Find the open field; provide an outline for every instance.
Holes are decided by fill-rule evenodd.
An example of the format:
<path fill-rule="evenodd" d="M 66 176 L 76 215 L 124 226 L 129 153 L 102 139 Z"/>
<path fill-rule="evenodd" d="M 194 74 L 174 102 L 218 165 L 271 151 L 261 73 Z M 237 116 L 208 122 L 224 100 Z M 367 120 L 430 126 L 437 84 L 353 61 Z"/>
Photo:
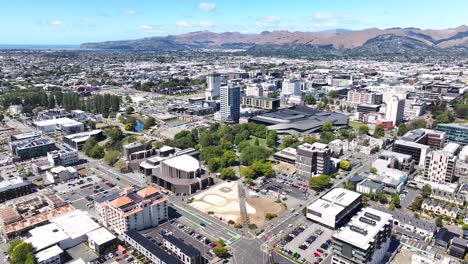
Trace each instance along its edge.
<path fill-rule="evenodd" d="M 225 182 L 212 188 L 204 191 L 194 196 L 194 200 L 190 205 L 199 210 L 206 213 L 211 212 L 217 217 L 226 222 L 231 220 L 237 223 L 241 223 L 240 201 L 237 182 Z M 287 211 L 283 204 L 276 203 L 272 200 L 268 198 L 250 197 L 246 196 L 246 209 L 249 216 L 250 223 L 258 226 L 259 227 L 263 226 L 267 221 L 265 217 L 267 213 L 275 214 L 279 216 Z"/>
<path fill-rule="evenodd" d="M 363 123 L 355 121 L 349 121 L 349 126 L 353 128 L 358 129 L 361 125 L 365 125 Z"/>

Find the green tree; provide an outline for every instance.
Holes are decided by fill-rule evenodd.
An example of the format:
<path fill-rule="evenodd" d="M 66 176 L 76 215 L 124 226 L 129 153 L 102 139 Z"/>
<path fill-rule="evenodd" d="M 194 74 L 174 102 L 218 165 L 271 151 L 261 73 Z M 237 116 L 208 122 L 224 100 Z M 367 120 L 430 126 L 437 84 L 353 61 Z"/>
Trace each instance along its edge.
<path fill-rule="evenodd" d="M 343 160 L 339 162 L 339 167 L 344 170 L 348 171 L 351 167 L 351 165 L 350 161 L 346 160 Z"/>
<path fill-rule="evenodd" d="M 236 174 L 233 168 L 229 167 L 230 168 L 224 168 L 220 170 L 220 178 L 223 179 L 234 179 L 236 176 Z"/>
<path fill-rule="evenodd" d="M 253 170 L 251 166 L 243 166 L 239 168 L 240 172 L 240 176 L 242 177 L 249 178 L 254 178 L 256 176 L 256 172 Z"/>
<path fill-rule="evenodd" d="M 96 159 L 100 159 L 104 157 L 104 149 L 99 145 L 97 144 L 91 148 L 88 153 L 86 153 L 88 156 Z"/>
<path fill-rule="evenodd" d="M 274 130 L 270 130 L 268 133 L 266 141 L 267 146 L 271 148 L 275 148 L 278 140 L 277 132 Z"/>
<path fill-rule="evenodd" d="M 425 184 L 422 188 L 422 197 L 424 198 L 428 198 L 431 194 L 431 188 L 429 184 Z"/>
<path fill-rule="evenodd" d="M 436 218 L 435 223 L 437 227 L 442 227 L 443 225 L 443 219 L 441 215 L 440 215 Z"/>
<path fill-rule="evenodd" d="M 133 107 L 129 106 L 130 107 L 127 107 L 125 111 L 127 114 L 131 114 L 134 113 L 135 109 Z"/>
<path fill-rule="evenodd" d="M 331 132 L 333 128 L 333 126 L 332 122 L 328 121 L 327 121 L 323 124 L 322 129 L 322 131 L 325 132 Z"/>
<path fill-rule="evenodd" d="M 264 160 L 268 158 L 271 155 L 270 150 L 260 146 L 251 146 L 253 145 L 245 147 L 241 152 L 240 155 L 240 160 L 241 164 L 246 165 L 250 165 L 254 162 L 260 160 Z"/>
<path fill-rule="evenodd" d="M 217 171 L 223 167 L 223 160 L 222 162 L 221 158 L 213 158 L 209 160 L 207 166 L 208 164 L 208 168 L 211 172 L 215 172 Z"/>
<path fill-rule="evenodd" d="M 104 157 L 104 163 L 105 161 L 108 165 L 112 165 L 111 166 L 115 164 L 119 158 L 120 154 L 120 151 L 114 150 L 109 150 L 111 151 L 106 151 Z"/>
<path fill-rule="evenodd" d="M 287 136 L 282 139 L 282 143 L 285 148 L 287 147 L 291 147 L 296 144 L 300 142 L 299 141 L 297 137 L 293 136 Z"/>
<path fill-rule="evenodd" d="M 407 133 L 410 129 L 408 128 L 406 124 L 401 124 L 398 126 L 398 130 L 397 134 L 398 136 L 402 136 Z"/>
<path fill-rule="evenodd" d="M 390 203 L 388 208 L 389 208 L 390 211 L 394 211 L 396 207 L 393 203 Z"/>
<path fill-rule="evenodd" d="M 391 205 L 392 203 L 395 207 L 399 208 L 400 206 L 400 199 L 399 195 L 395 193 L 391 193 Z"/>
<path fill-rule="evenodd" d="M 156 122 L 155 118 L 150 116 L 151 117 L 149 117 L 144 120 L 144 124 L 145 128 L 148 128 L 146 129 L 153 127 L 156 123 Z"/>
<path fill-rule="evenodd" d="M 217 242 L 217 244 L 213 249 L 213 253 L 218 257 L 223 258 L 227 258 L 225 257 L 229 256 L 229 252 L 225 245 L 224 241 L 221 239 L 220 238 Z"/>
<path fill-rule="evenodd" d="M 237 162 L 237 157 L 233 150 L 228 150 L 223 153 L 222 160 L 225 167 L 230 166 L 234 166 Z"/>
<path fill-rule="evenodd" d="M 107 137 L 113 140 L 113 141 L 118 140 L 122 137 L 123 134 L 120 128 L 116 127 L 117 128 L 108 128 L 104 129 L 103 134 Z"/>
<path fill-rule="evenodd" d="M 316 100 L 314 96 L 311 94 L 309 93 L 305 95 L 304 98 L 304 102 L 309 105 L 314 105 L 316 104 Z"/>
<path fill-rule="evenodd" d="M 25 264 L 26 262 L 31 263 L 35 263 L 34 255 L 32 253 L 32 245 L 23 241 L 20 241 L 20 243 L 16 242 L 15 243 L 13 248 L 10 244 L 10 248 L 8 249 L 8 253 L 10 257 L 10 263 L 15 264 Z"/>
<path fill-rule="evenodd" d="M 422 196 L 418 196 L 418 198 L 417 196 L 411 206 L 411 210 L 414 211 L 419 211 L 421 209 L 422 203 L 424 199 Z"/>
<path fill-rule="evenodd" d="M 92 137 L 87 140 L 86 141 L 83 146 L 82 149 L 82 150 L 87 156 L 89 152 L 95 145 L 99 144 L 98 143 L 95 138 Z"/>
<path fill-rule="evenodd" d="M 377 169 L 375 167 L 371 167 L 369 170 L 370 173 L 373 174 L 377 174 Z"/>
<path fill-rule="evenodd" d="M 374 138 L 380 138 L 385 136 L 385 132 L 384 127 L 383 125 L 378 125 L 375 127 L 374 134 Z"/>
<path fill-rule="evenodd" d="M 364 135 L 368 133 L 369 131 L 369 127 L 366 125 L 361 125 L 360 127 L 359 125 L 358 131 L 359 135 Z"/>
<path fill-rule="evenodd" d="M 327 175 L 318 175 L 320 176 L 310 177 L 309 180 L 309 186 L 314 189 L 321 191 L 322 189 L 327 187 L 331 184 L 330 177 Z"/>

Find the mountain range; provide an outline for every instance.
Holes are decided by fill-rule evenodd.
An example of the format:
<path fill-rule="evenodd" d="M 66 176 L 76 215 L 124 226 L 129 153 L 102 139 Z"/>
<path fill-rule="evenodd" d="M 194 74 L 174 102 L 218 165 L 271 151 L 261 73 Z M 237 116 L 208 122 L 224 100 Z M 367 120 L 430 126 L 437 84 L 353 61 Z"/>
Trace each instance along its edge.
<path fill-rule="evenodd" d="M 244 49 L 248 52 L 258 54 L 275 52 L 282 53 L 295 52 L 299 55 L 311 53 L 334 55 L 348 55 L 366 53 L 370 55 L 383 53 L 396 54 L 423 54 L 427 53 L 436 54 L 444 54 L 450 51 L 464 54 L 468 53 L 468 26 L 464 25 L 455 28 L 443 29 L 395 28 L 384 29 L 372 28 L 354 31 L 343 29 L 339 29 L 316 32 L 264 31 L 258 34 L 246 34 L 235 32 L 216 33 L 208 31 L 199 31 L 176 35 L 157 37 L 151 37 L 133 40 L 110 41 L 95 43 L 82 43 L 81 48 L 124 50 L 179 50 L 202 49 Z"/>

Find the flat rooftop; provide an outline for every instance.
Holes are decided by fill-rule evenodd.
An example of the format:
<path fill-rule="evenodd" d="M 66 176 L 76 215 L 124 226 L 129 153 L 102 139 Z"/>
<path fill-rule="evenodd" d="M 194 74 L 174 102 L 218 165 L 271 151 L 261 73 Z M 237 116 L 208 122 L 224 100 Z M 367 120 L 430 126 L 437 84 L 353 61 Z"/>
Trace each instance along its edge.
<path fill-rule="evenodd" d="M 102 227 L 100 228 L 95 230 L 88 233 L 87 234 L 88 238 L 93 241 L 97 243 L 99 245 L 101 245 L 110 241 L 111 241 L 117 237 L 114 235 L 104 227 Z"/>
<path fill-rule="evenodd" d="M 392 219 L 392 215 L 369 207 L 363 209 L 359 212 L 351 219 L 347 225 L 337 230 L 333 236 L 334 238 L 362 249 L 365 250 L 370 246 L 370 243 L 384 226 Z"/>
<path fill-rule="evenodd" d="M 323 200 L 337 204 L 344 206 L 348 206 L 361 196 L 359 193 L 342 188 L 334 188 L 320 198 Z"/>
<path fill-rule="evenodd" d="M 188 172 L 196 171 L 200 169 L 200 165 L 198 160 L 195 158 L 186 154 L 182 155 L 167 159 L 161 162 L 171 167 Z"/>

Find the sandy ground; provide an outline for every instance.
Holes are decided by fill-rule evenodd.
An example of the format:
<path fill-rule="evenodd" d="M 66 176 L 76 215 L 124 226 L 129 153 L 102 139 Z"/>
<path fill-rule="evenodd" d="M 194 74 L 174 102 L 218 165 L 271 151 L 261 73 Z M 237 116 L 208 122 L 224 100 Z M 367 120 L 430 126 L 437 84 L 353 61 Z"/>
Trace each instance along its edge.
<path fill-rule="evenodd" d="M 206 213 L 213 211 L 215 216 L 216 216 L 227 222 L 231 220 L 237 223 L 241 222 L 238 188 L 236 182 L 225 182 L 221 184 L 195 195 L 193 201 L 190 205 L 199 210 Z M 271 213 L 276 214 L 279 216 L 286 211 L 285 206 L 267 198 L 251 197 L 246 197 L 246 207 L 249 215 L 250 223 L 258 226 L 259 227 L 263 226 L 268 221 L 264 218 L 266 213 Z"/>
<path fill-rule="evenodd" d="M 209 189 L 202 192 L 194 196 L 194 201 L 190 205 L 206 213 L 213 211 L 215 215 L 221 218 L 225 221 L 233 220 L 235 222 L 240 222 L 240 214 L 239 199 L 237 183 L 233 182 L 225 182 L 221 184 Z"/>
<path fill-rule="evenodd" d="M 284 162 L 279 162 L 278 164 L 274 164 L 273 167 L 274 170 L 284 173 L 289 174 L 293 173 L 295 170 L 295 169 L 294 165 L 289 164 Z"/>
<path fill-rule="evenodd" d="M 279 216 L 286 212 L 285 206 L 281 203 L 277 203 L 269 199 L 256 197 L 248 197 L 246 200 L 247 206 L 247 210 L 249 214 L 249 219 L 251 224 L 255 224 L 259 227 L 263 226 L 267 221 L 264 214 L 270 213 L 275 214 Z M 249 207 L 254 209 L 255 211 L 251 213 L 249 210 Z"/>

